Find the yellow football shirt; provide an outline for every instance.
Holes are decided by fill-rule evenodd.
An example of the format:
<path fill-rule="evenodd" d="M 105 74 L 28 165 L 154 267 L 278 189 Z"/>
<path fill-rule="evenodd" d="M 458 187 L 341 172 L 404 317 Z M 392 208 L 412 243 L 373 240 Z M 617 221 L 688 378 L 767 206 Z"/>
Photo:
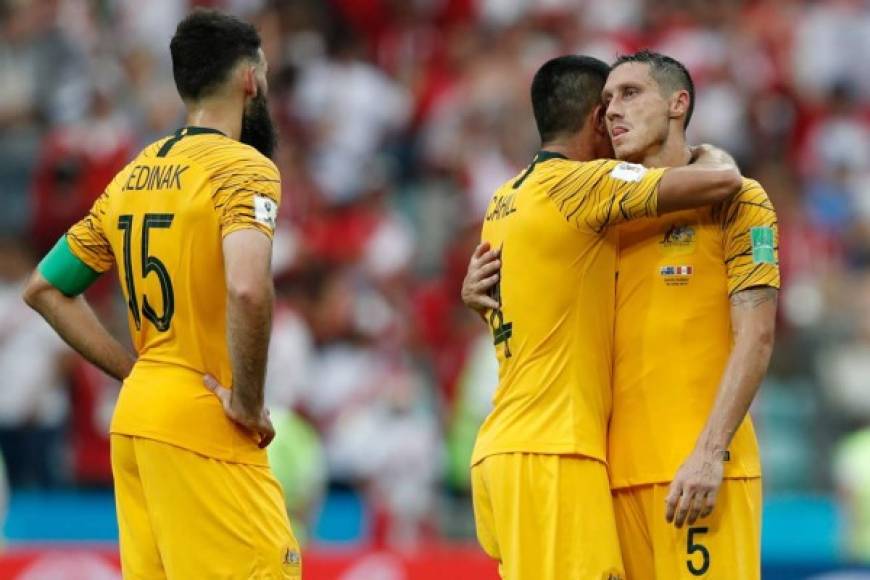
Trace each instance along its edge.
<path fill-rule="evenodd" d="M 481 238 L 502 251 L 501 278 L 493 293 L 502 308 L 486 313 L 493 332 L 499 364 L 499 385 L 493 397 L 493 408 L 480 430 L 471 461 L 474 465 L 491 454 L 510 452 L 577 454 L 604 461 L 607 421 L 610 413 L 616 258 L 616 236 L 611 225 L 633 218 L 656 215 L 659 184 L 664 171 L 610 160 L 576 162 L 550 152 L 541 152 L 524 173 L 501 186 L 494 194 L 484 220 Z"/>
<path fill-rule="evenodd" d="M 743 188 L 735 198 L 718 205 L 625 224 L 619 230 L 619 264 L 615 343 L 614 394 L 608 453 L 613 488 L 670 481 L 694 447 L 710 413 L 732 346 L 729 295 L 754 286 L 780 287 L 776 214 L 768 196 L 756 181 L 744 180 Z M 758 447 L 751 420 L 747 417 L 736 433 L 729 448 L 731 457 L 725 468 L 725 477 L 755 477 L 761 474 Z"/>
<path fill-rule="evenodd" d="M 127 303 L 129 329 L 139 357 L 129 377 L 124 382 L 111 425 L 112 433 L 145 437 L 173 444 L 222 460 L 267 465 L 265 451 L 258 449 L 255 436 L 227 419 L 218 400 L 203 384 L 203 374 L 210 373 L 226 386 L 233 385 L 226 335 L 226 288 L 221 239 L 233 231 L 252 227 L 272 237 L 280 198 L 280 177 L 274 164 L 251 147 L 209 129 L 189 127 L 146 148 L 114 178 L 87 216 L 68 231 L 67 238 L 72 252 L 97 272 L 105 272 L 115 263 Z"/>

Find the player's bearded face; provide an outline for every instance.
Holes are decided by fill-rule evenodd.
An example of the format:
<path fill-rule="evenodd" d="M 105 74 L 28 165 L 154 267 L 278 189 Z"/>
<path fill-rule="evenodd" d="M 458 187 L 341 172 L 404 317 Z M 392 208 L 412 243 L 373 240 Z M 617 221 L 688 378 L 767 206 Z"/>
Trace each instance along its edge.
<path fill-rule="evenodd" d="M 633 162 L 642 162 L 646 156 L 667 139 L 669 119 L 667 99 L 662 95 L 657 83 L 649 74 L 648 65 L 641 63 L 627 63 L 618 67 L 611 72 L 604 89 L 604 99 L 607 106 L 606 118 L 607 126 L 617 158 Z"/>
<path fill-rule="evenodd" d="M 268 158 L 272 158 L 277 142 L 277 133 L 268 108 L 265 92 L 261 87 L 257 94 L 246 106 L 243 112 L 240 141 L 253 147 Z"/>

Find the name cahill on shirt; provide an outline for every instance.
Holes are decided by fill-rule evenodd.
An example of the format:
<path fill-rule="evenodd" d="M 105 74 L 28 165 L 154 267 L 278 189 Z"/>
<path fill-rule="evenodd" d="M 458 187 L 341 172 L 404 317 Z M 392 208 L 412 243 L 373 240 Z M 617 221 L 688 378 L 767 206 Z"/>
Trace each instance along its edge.
<path fill-rule="evenodd" d="M 505 218 L 517 211 L 515 205 L 515 193 L 511 193 L 506 195 L 498 195 L 494 197 L 490 205 L 490 210 L 485 217 L 486 222 Z"/>
<path fill-rule="evenodd" d="M 182 174 L 190 167 L 186 165 L 169 165 L 163 166 L 138 165 L 133 168 L 122 191 L 141 190 L 182 189 L 180 181 Z"/>

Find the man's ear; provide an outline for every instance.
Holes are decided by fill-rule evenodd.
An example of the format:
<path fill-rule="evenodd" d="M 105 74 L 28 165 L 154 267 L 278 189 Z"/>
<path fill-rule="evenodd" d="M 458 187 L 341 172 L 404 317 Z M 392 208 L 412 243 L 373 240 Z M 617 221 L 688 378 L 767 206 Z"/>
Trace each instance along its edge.
<path fill-rule="evenodd" d="M 596 132 L 602 135 L 608 135 L 606 123 L 606 108 L 603 103 L 599 103 L 593 111 L 593 121 Z"/>
<path fill-rule="evenodd" d="M 253 66 L 243 66 L 241 70 L 242 78 L 242 83 L 245 96 L 252 98 L 257 96 L 259 88 L 256 75 L 256 68 Z"/>
<path fill-rule="evenodd" d="M 680 118 L 684 118 L 688 113 L 690 102 L 690 97 L 688 91 L 684 90 L 681 90 L 674 93 L 671 97 L 669 105 L 669 118 L 673 119 Z"/>

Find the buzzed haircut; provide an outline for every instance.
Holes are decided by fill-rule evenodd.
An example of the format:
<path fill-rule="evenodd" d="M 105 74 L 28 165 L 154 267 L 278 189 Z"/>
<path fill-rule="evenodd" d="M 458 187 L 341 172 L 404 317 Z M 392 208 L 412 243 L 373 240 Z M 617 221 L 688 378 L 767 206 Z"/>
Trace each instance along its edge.
<path fill-rule="evenodd" d="M 581 55 L 567 55 L 551 59 L 541 66 L 534 76 L 531 87 L 531 94 L 534 116 L 541 140 L 545 143 L 558 137 L 573 134 L 580 130 L 595 106 L 601 104 L 601 93 L 610 70 L 609 66 L 604 62 L 592 57 Z"/>
<path fill-rule="evenodd" d="M 174 78 L 177 89 L 182 99 L 195 101 L 210 95 L 226 81 L 233 68 L 243 59 L 257 61 L 261 40 L 257 31 L 252 25 L 233 16 L 211 9 L 196 9 L 179 23 L 170 44 Z"/>
<path fill-rule="evenodd" d="M 684 125 L 684 131 L 688 126 L 693 113 L 695 101 L 695 87 L 691 75 L 685 66 L 677 60 L 663 54 L 647 50 L 643 50 L 636 53 L 620 56 L 611 67 L 614 69 L 623 64 L 630 63 L 644 63 L 649 65 L 650 74 L 662 90 L 671 93 L 681 90 L 686 90 L 689 95 L 689 102 Z"/>

